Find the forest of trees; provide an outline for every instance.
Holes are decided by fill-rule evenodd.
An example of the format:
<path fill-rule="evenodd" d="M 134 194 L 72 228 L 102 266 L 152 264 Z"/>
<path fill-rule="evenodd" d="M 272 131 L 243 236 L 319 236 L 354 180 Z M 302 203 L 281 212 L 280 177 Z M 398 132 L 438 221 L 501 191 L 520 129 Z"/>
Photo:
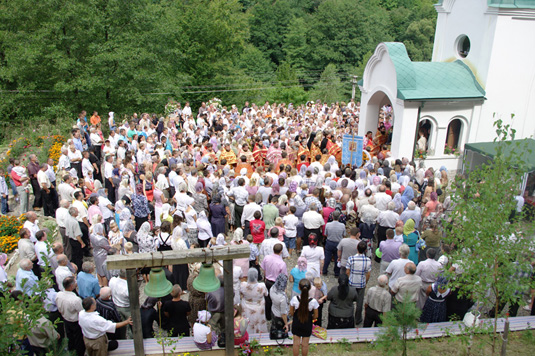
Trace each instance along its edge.
<path fill-rule="evenodd" d="M 404 41 L 412 59 L 418 61 L 431 59 L 436 16 L 432 0 L 101 0 L 0 0 L 0 123 L 38 119 L 43 120 L 70 117 L 81 110 L 105 112 L 112 111 L 121 114 L 142 111 L 161 112 L 169 97 L 180 101 L 189 100 L 194 108 L 211 97 L 222 98 L 223 104 L 270 101 L 302 103 L 310 99 L 321 99 L 327 101 L 346 100 L 351 94 L 351 76 L 362 74 L 366 62 L 380 41 Z"/>

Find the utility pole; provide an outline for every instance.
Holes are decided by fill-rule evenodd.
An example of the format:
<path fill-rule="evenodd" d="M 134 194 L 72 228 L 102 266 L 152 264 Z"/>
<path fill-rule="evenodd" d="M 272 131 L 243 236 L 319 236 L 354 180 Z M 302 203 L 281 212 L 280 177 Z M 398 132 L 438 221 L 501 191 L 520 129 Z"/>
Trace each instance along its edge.
<path fill-rule="evenodd" d="M 357 78 L 358 78 L 355 74 L 352 78 L 352 99 L 355 99 L 356 92 Z"/>

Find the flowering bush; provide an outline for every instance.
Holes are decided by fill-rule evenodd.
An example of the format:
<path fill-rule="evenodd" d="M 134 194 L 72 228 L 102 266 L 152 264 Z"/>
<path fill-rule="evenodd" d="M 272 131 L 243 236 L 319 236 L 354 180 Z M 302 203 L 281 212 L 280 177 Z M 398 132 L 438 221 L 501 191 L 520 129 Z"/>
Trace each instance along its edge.
<path fill-rule="evenodd" d="M 450 147 L 450 146 L 446 144 L 444 149 L 444 153 L 450 155 L 452 154 L 458 156 L 460 155 L 460 152 L 458 148 Z"/>
<path fill-rule="evenodd" d="M 213 105 L 213 107 L 219 110 L 222 106 L 222 102 L 221 99 L 217 98 L 212 98 L 208 103 L 209 107 L 211 105 Z"/>
<path fill-rule="evenodd" d="M 425 159 L 427 156 L 427 151 L 425 150 L 421 150 L 416 148 L 414 153 L 414 157 L 420 159 Z"/>
<path fill-rule="evenodd" d="M 24 216 L 17 217 L 11 216 L 0 216 L 0 251 L 5 253 L 9 253 L 13 251 L 17 246 L 19 238 L 19 233 L 20 229 L 22 229 L 25 218 Z"/>

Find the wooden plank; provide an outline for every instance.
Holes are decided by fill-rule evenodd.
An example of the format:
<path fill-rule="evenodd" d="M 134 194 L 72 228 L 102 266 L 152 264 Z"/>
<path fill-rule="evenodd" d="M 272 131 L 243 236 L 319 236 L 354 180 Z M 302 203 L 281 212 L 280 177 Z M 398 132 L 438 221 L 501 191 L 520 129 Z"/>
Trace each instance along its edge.
<path fill-rule="evenodd" d="M 158 267 L 168 265 L 184 264 L 189 263 L 218 260 L 230 260 L 249 257 L 250 250 L 248 245 L 230 245 L 213 248 L 200 248 L 177 251 L 167 251 L 148 253 L 137 253 L 129 255 L 112 255 L 108 256 L 106 264 L 108 269 L 124 269 L 150 267 Z"/>
<path fill-rule="evenodd" d="M 131 316 L 133 323 L 132 327 L 133 331 L 134 346 L 135 352 L 135 356 L 144 356 L 145 354 L 143 341 L 142 326 L 140 310 L 139 295 L 139 290 L 137 278 L 136 269 L 127 269 L 127 279 L 129 295 Z"/>
<path fill-rule="evenodd" d="M 224 268 L 224 287 L 225 309 L 225 342 L 226 356 L 234 356 L 234 311 L 233 300 L 234 296 L 233 283 L 233 260 L 226 260 L 223 262 Z"/>

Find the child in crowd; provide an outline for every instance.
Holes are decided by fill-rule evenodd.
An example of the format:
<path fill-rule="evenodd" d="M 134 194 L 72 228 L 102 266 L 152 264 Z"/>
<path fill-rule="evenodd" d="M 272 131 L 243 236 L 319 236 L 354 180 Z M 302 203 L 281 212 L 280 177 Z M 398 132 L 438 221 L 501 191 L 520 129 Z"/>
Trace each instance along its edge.
<path fill-rule="evenodd" d="M 283 218 L 285 234 L 285 238 L 284 241 L 288 250 L 290 257 L 296 247 L 297 227 L 299 220 L 295 215 L 296 210 L 296 206 L 291 206 L 287 215 Z"/>
<path fill-rule="evenodd" d="M 217 336 L 214 330 L 213 332 L 208 322 L 211 318 L 211 314 L 206 310 L 198 311 L 198 315 L 197 322 L 193 326 L 193 339 L 195 344 L 199 349 L 204 350 L 210 350 L 216 345 L 217 341 Z"/>
<path fill-rule="evenodd" d="M 253 242 L 254 240 L 253 236 L 250 233 L 246 238 L 249 243 L 250 252 L 249 261 L 249 266 L 250 268 L 254 268 L 258 271 L 259 281 L 261 280 L 260 268 L 259 261 L 259 253 L 258 246 Z"/>
<path fill-rule="evenodd" d="M 253 241 L 255 244 L 259 244 L 263 242 L 264 238 L 265 225 L 264 221 L 260 220 L 262 215 L 260 211 L 256 211 L 254 214 L 254 220 L 250 221 L 250 230 L 253 237 Z"/>
<path fill-rule="evenodd" d="M 278 240 L 282 242 L 284 242 L 284 236 L 285 232 L 283 219 L 281 217 L 277 217 L 275 220 L 275 225 L 271 228 L 269 232 L 271 237 L 271 230 L 276 227 L 278 230 Z"/>
<path fill-rule="evenodd" d="M 314 297 L 318 302 L 320 306 L 318 309 L 318 314 L 319 314 L 318 318 L 319 319 L 314 322 L 315 325 L 321 326 L 322 322 L 322 314 L 323 306 L 327 298 L 327 295 L 328 291 L 326 283 L 319 277 L 315 277 L 313 280 L 313 284 L 315 288 Z"/>

